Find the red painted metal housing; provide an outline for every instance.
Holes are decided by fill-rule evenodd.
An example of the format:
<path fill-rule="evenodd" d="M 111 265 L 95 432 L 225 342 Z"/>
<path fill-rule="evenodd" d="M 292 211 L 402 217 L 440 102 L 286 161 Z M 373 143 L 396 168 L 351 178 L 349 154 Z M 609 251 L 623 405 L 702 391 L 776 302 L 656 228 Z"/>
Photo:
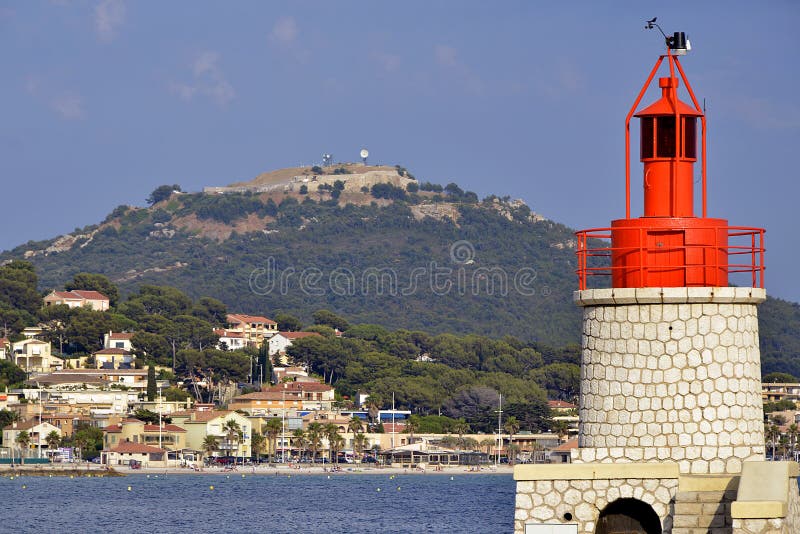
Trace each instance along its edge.
<path fill-rule="evenodd" d="M 746 273 L 752 287 L 764 287 L 764 229 L 730 226 L 722 219 L 699 219 L 682 229 L 666 224 L 659 230 L 651 224 L 636 226 L 641 219 L 612 221 L 613 227 L 588 229 L 577 232 L 577 247 L 579 290 L 601 285 L 610 278 L 614 287 L 655 287 L 726 286 L 729 274 Z M 611 238 L 614 232 L 619 237 L 615 240 Z M 661 256 L 669 261 L 661 261 Z"/>
<path fill-rule="evenodd" d="M 581 289 L 587 289 L 590 277 L 610 275 L 612 287 L 652 287 L 727 286 L 729 273 L 751 272 L 752 285 L 764 287 L 764 230 L 758 228 L 730 227 L 725 219 L 708 218 L 706 214 L 706 121 L 678 59 L 668 50 L 665 55 L 660 56 L 626 117 L 626 218 L 612 221 L 611 228 L 599 228 L 577 232 L 578 242 L 578 275 Z M 640 119 L 640 159 L 643 163 L 644 216 L 637 218 L 630 217 L 630 119 L 635 116 Z M 669 77 L 660 78 L 661 98 L 641 111 L 635 111 L 665 58 L 669 65 Z M 697 120 L 702 128 L 701 141 L 702 217 L 694 216 L 694 164 L 697 160 Z M 677 70 L 692 100 L 693 106 L 678 100 L 678 84 Z M 591 246 L 595 239 L 610 239 L 611 245 L 602 244 Z"/>

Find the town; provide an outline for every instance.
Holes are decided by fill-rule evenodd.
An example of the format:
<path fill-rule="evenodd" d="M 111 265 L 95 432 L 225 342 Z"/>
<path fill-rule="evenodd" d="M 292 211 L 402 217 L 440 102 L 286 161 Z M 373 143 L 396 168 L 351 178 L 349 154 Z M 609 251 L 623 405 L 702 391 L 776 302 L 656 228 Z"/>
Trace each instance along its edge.
<path fill-rule="evenodd" d="M 338 395 L 334 387 L 309 372 L 308 364 L 293 359 L 290 348 L 302 338 L 346 337 L 348 332 L 320 324 L 305 331 L 279 330 L 277 321 L 261 316 L 226 312 L 222 303 L 199 299 L 220 315 L 220 329 L 198 319 L 183 339 L 177 334 L 161 348 L 156 341 L 158 328 L 142 331 L 104 331 L 90 351 L 79 350 L 93 345 L 88 338 L 112 308 L 112 299 L 96 289 L 73 289 L 50 292 L 41 299 L 39 317 L 50 318 L 0 338 L 0 353 L 6 385 L 0 396 L 0 415 L 3 425 L 0 465 L 30 465 L 90 462 L 116 468 L 226 468 L 255 463 L 314 464 L 368 467 L 389 465 L 420 469 L 457 465 L 479 468 L 524 462 L 567 462 L 577 429 L 577 406 L 564 400 L 548 400 L 552 427 L 543 433 L 523 429 L 514 416 L 502 417 L 502 405 L 497 406 L 497 423 L 493 433 L 471 431 L 469 420 L 434 416 L 439 426 L 432 431 L 430 422 L 407 407 L 396 409 L 391 399 L 360 391 L 353 397 Z M 182 296 L 175 290 L 143 288 L 146 299 L 129 298 L 127 311 L 145 301 L 153 314 L 141 313 L 141 324 L 150 324 Z M 200 347 L 210 344 L 223 360 L 239 358 L 237 369 L 224 367 L 232 362 L 185 362 L 185 352 L 174 349 L 193 335 Z M 75 277 L 101 287 L 110 287 L 104 276 L 83 274 Z M 27 272 L 28 265 L 4 265 L 5 271 Z M 73 330 L 76 316 L 86 323 L 86 331 Z M 336 315 L 321 311 L 320 316 L 335 325 Z M 20 387 L 7 387 L 17 380 Z"/>
<path fill-rule="evenodd" d="M 220 303 L 203 302 L 221 316 L 221 326 L 190 334 L 214 345 L 221 355 L 248 354 L 249 361 L 241 362 L 238 376 L 219 362 L 190 365 L 176 360 L 175 344 L 181 343 L 178 335 L 160 349 L 153 333 L 106 330 L 89 354 L 67 354 L 64 343 L 90 333 L 66 331 L 68 317 L 77 313 L 84 319 L 109 312 L 112 299 L 95 289 L 74 289 L 50 292 L 41 299 L 41 317 L 61 317 L 36 323 L 0 339 L 0 354 L 7 386 L 0 396 L 0 415 L 3 425 L 0 465 L 61 464 L 91 462 L 118 469 L 157 468 L 228 469 L 265 462 L 299 467 L 309 463 L 352 468 L 383 466 L 438 469 L 446 466 L 495 467 L 501 464 L 571 462 L 571 450 L 577 446 L 577 406 L 567 400 L 549 399 L 550 428 L 536 433 L 523 427 L 513 415 L 504 417 L 500 403 L 494 432 L 473 432 L 469 420 L 443 418 L 437 429 L 407 406 L 397 410 L 391 400 L 363 390 L 352 397 L 339 395 L 333 386 L 309 372 L 308 363 L 293 359 L 291 348 L 300 339 L 347 336 L 347 332 L 321 324 L 303 331 L 281 330 L 277 321 L 264 316 L 228 313 Z M 799 384 L 791 376 L 772 372 L 763 386 L 768 457 L 797 458 Z M 167 310 L 170 299 L 181 298 L 162 289 L 144 290 L 152 309 Z M 99 287 L 109 283 L 97 275 L 75 276 Z M 330 325 L 338 318 L 327 312 Z M 7 387 L 17 379 L 20 387 Z M 203 322 L 191 325 L 202 330 Z"/>

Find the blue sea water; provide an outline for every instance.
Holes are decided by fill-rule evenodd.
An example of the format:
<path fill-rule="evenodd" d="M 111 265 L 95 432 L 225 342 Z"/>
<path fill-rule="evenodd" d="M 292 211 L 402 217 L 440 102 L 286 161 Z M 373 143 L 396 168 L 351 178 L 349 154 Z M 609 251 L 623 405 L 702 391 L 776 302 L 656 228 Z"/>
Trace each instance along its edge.
<path fill-rule="evenodd" d="M 13 479 L 0 477 L 0 532 L 26 532 L 213 533 L 284 532 L 301 533 L 390 533 L 513 532 L 515 484 L 510 475 L 399 475 L 307 475 L 194 475 L 137 475 L 117 478 L 20 477 Z"/>

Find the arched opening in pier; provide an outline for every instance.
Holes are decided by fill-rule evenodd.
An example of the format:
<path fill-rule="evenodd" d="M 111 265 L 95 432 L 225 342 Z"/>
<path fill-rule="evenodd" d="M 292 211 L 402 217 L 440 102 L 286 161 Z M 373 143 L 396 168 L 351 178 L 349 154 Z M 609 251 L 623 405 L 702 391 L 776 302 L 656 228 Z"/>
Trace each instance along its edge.
<path fill-rule="evenodd" d="M 616 500 L 605 507 L 600 514 L 594 534 L 662 534 L 661 521 L 651 506 L 644 502 L 636 499 L 626 498 Z"/>

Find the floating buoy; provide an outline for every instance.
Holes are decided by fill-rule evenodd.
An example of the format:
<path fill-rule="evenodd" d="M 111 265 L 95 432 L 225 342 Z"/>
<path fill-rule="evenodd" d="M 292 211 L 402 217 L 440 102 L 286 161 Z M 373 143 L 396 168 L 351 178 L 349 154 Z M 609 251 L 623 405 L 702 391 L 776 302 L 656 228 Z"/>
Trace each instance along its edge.
<path fill-rule="evenodd" d="M 69 478 L 72 479 L 75 477 L 72 475 L 70 475 Z"/>
<path fill-rule="evenodd" d="M 380 492 L 382 490 L 379 488 L 377 488 L 377 492 Z"/>
<path fill-rule="evenodd" d="M 26 485 L 22 485 L 22 489 L 26 489 L 28 487 Z"/>
<path fill-rule="evenodd" d="M 247 476 L 244 474 L 242 474 L 241 477 L 244 478 Z"/>
<path fill-rule="evenodd" d="M 226 479 L 229 479 L 230 477 L 230 475 L 226 475 Z"/>
<path fill-rule="evenodd" d="M 450 479 L 452 482 L 454 479 L 454 477 L 451 476 Z"/>
<path fill-rule="evenodd" d="M 214 490 L 214 486 L 212 484 L 211 486 L 210 484 L 209 489 L 213 491 Z"/>
<path fill-rule="evenodd" d="M 147 478 L 149 479 L 150 477 L 149 473 L 146 477 Z"/>
<path fill-rule="evenodd" d="M 330 479 L 331 478 L 329 474 L 327 477 L 327 479 Z"/>
<path fill-rule="evenodd" d="M 127 489 L 127 491 L 132 491 L 132 487 L 130 486 L 128 486 Z"/>
<path fill-rule="evenodd" d="M 10 480 L 14 480 L 14 476 L 10 476 L 9 478 Z"/>
<path fill-rule="evenodd" d="M 400 491 L 401 489 L 400 485 L 399 487 L 398 485 L 397 490 Z"/>

